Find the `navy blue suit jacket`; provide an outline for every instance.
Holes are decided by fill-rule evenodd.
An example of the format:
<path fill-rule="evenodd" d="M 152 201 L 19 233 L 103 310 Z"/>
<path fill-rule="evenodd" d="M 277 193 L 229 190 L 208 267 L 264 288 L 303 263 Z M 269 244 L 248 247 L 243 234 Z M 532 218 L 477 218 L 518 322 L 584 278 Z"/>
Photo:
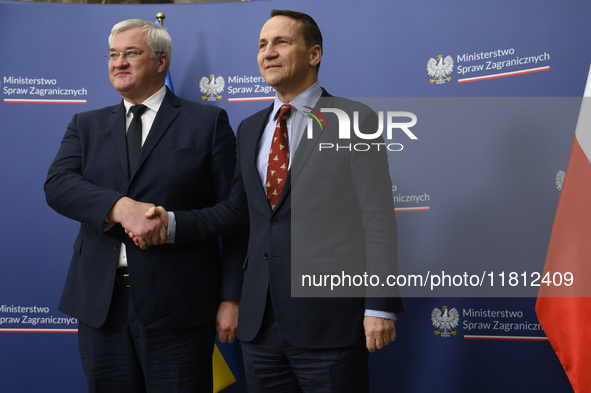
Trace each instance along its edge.
<path fill-rule="evenodd" d="M 399 296 L 379 297 L 373 296 L 329 298 L 307 297 L 291 297 L 291 273 L 301 270 L 314 271 L 321 274 L 347 272 L 378 274 L 396 271 L 397 236 L 386 151 L 372 153 L 341 150 L 337 153 L 318 152 L 318 143 L 334 143 L 339 129 L 337 116 L 324 113 L 328 127 L 321 128 L 314 123 L 313 139 L 302 137 L 275 210 L 271 210 L 256 165 L 259 143 L 273 107 L 269 107 L 244 120 L 237 131 L 238 163 L 230 198 L 221 204 L 201 211 L 183 212 L 177 221 L 186 233 L 196 239 L 207 237 L 238 225 L 245 215 L 250 219 L 250 234 L 247 258 L 243 265 L 244 274 L 239 316 L 238 337 L 245 341 L 253 340 L 260 329 L 269 293 L 277 321 L 285 338 L 292 344 L 304 348 L 331 348 L 365 344 L 363 321 L 365 308 L 400 313 L 404 310 Z M 359 112 L 361 120 L 377 127 L 377 115 L 367 107 L 352 101 L 329 96 L 325 91 L 318 105 Z M 357 137 L 351 143 L 361 142 Z"/>
<path fill-rule="evenodd" d="M 177 328 L 207 323 L 214 320 L 220 298 L 239 300 L 242 274 L 240 267 L 244 258 L 244 241 L 236 237 L 224 239 L 222 260 L 218 238 L 200 241 L 184 241 L 183 229 L 177 230 L 176 244 L 166 244 L 142 250 L 133 244 L 119 224 L 104 233 L 103 225 L 109 210 L 120 197 L 127 196 L 135 200 L 162 206 L 169 211 L 192 210 L 212 206 L 228 197 L 235 166 L 235 138 L 224 109 L 183 100 L 168 90 L 141 151 L 134 173 L 129 174 L 126 145 L 125 110 L 124 103 L 75 115 L 68 127 L 56 157 L 50 167 L 44 189 L 48 204 L 60 214 L 80 222 L 80 230 L 74 242 L 74 250 L 59 309 L 93 327 L 100 327 L 106 320 L 114 287 L 117 263 L 121 241 L 126 245 L 132 296 L 135 312 L 144 326 L 155 329 Z"/>

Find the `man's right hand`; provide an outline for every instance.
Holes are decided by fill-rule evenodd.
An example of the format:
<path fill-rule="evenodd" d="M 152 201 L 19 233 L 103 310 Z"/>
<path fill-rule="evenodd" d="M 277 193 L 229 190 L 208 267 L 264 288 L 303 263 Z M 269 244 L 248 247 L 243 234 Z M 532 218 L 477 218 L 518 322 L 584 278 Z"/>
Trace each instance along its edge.
<path fill-rule="evenodd" d="M 167 212 L 164 208 L 160 206 L 156 207 L 156 206 L 150 204 L 149 208 L 144 215 L 146 219 L 151 220 L 157 220 L 161 221 L 165 229 L 164 236 L 160 238 L 161 242 L 159 243 L 154 243 L 145 245 L 142 241 L 142 238 L 132 231 L 126 229 L 126 232 L 136 245 L 143 249 L 147 248 L 147 246 L 161 244 L 165 242 L 167 238 L 168 220 L 169 217 Z"/>
<path fill-rule="evenodd" d="M 107 217 L 110 222 L 116 223 L 120 223 L 133 240 L 141 248 L 145 250 L 148 246 L 162 244 L 166 241 L 167 235 L 168 216 L 165 221 L 158 216 L 151 217 L 146 214 L 151 209 L 155 208 L 154 204 L 139 202 L 127 197 L 123 197 L 116 202 L 111 209 Z"/>

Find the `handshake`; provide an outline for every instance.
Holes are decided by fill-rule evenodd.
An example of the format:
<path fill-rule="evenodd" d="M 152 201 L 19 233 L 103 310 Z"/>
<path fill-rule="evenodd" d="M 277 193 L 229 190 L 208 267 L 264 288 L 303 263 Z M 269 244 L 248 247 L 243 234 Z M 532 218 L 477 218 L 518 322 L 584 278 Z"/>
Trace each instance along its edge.
<path fill-rule="evenodd" d="M 168 214 L 164 208 L 150 203 L 139 202 L 127 197 L 121 197 L 112 207 L 107 216 L 107 220 L 112 223 L 120 223 L 130 238 L 133 239 L 134 243 L 142 249 L 146 249 L 150 246 L 164 244 L 168 236 Z"/>
<path fill-rule="evenodd" d="M 112 223 L 120 223 L 123 227 L 128 235 L 133 240 L 136 245 L 145 250 L 150 246 L 163 244 L 167 241 L 169 218 L 167 211 L 163 207 L 148 203 L 139 202 L 127 197 L 122 197 L 112 207 L 107 216 L 107 220 Z M 223 343 L 230 343 L 234 342 L 237 331 L 237 321 L 239 305 L 238 301 L 232 300 L 222 300 L 219 305 L 216 320 L 216 329 L 219 340 Z"/>

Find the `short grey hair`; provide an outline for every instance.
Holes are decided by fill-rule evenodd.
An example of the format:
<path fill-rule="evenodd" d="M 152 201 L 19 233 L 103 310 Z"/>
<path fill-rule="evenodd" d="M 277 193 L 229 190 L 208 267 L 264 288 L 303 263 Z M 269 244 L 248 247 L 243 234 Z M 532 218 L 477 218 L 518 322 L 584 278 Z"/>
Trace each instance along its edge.
<path fill-rule="evenodd" d="M 166 54 L 168 59 L 166 66 L 165 73 L 168 73 L 170 66 L 172 55 L 172 41 L 170 36 L 164 28 L 156 23 L 139 19 L 130 19 L 118 23 L 113 26 L 111 33 L 108 39 L 109 47 L 111 47 L 112 39 L 114 35 L 131 29 L 138 28 L 148 32 L 146 44 L 150 49 L 152 53 L 151 57 L 156 61 L 161 53 Z"/>

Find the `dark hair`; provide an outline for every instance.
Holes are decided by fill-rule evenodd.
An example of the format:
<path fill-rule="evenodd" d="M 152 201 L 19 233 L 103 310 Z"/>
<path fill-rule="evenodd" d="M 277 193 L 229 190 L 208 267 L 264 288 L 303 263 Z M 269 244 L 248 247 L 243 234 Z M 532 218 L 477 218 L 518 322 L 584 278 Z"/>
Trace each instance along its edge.
<path fill-rule="evenodd" d="M 322 39 L 322 35 L 320 30 L 317 24 L 312 17 L 304 13 L 288 10 L 279 10 L 275 9 L 271 11 L 271 17 L 280 16 L 284 16 L 300 21 L 302 25 L 302 32 L 306 46 L 310 48 L 315 45 L 319 45 L 322 53 L 323 53 Z M 320 66 L 320 62 L 317 66 L 317 73 Z"/>

